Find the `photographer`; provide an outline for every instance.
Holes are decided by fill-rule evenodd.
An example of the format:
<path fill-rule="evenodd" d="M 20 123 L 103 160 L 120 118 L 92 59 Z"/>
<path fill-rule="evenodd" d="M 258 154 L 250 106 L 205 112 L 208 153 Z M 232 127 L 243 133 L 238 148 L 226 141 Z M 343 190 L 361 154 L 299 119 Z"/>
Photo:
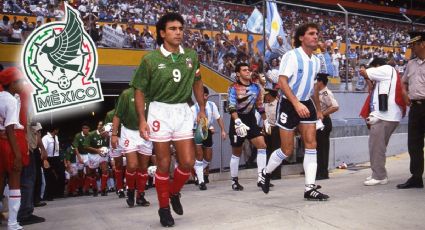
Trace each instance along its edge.
<path fill-rule="evenodd" d="M 368 70 L 362 69 L 360 71 L 360 75 L 373 82 L 373 86 L 369 103 L 368 99 L 363 107 L 370 106 L 370 113 L 366 120 L 370 127 L 369 146 L 369 150 L 372 173 L 364 182 L 364 185 L 369 186 L 388 183 L 387 172 L 385 166 L 387 145 L 392 134 L 398 125 L 402 117 L 406 107 L 398 102 L 401 95 L 400 79 L 395 69 L 391 66 L 387 64 L 385 59 L 381 58 L 375 58 L 370 64 Z"/>

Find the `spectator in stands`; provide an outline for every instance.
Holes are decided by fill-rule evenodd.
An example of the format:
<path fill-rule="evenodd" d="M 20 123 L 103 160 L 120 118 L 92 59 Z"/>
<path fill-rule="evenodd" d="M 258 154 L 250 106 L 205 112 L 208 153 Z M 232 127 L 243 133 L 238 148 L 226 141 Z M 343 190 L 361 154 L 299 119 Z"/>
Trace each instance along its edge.
<path fill-rule="evenodd" d="M 13 26 L 10 31 L 11 37 L 10 35 L 9 41 L 12 42 L 20 43 L 24 41 L 24 40 L 21 27 L 22 22 L 21 21 L 13 23 Z"/>
<path fill-rule="evenodd" d="M 279 75 L 279 59 L 277 58 L 275 58 L 271 60 L 271 62 L 270 66 L 265 75 L 266 81 L 265 88 L 270 89 L 274 89 L 274 86 L 277 84 Z"/>
<path fill-rule="evenodd" d="M 8 16 L 6 15 L 4 15 L 2 21 L 0 23 L 0 41 L 4 42 L 8 42 L 11 34 L 11 24 L 9 22 L 10 20 Z"/>

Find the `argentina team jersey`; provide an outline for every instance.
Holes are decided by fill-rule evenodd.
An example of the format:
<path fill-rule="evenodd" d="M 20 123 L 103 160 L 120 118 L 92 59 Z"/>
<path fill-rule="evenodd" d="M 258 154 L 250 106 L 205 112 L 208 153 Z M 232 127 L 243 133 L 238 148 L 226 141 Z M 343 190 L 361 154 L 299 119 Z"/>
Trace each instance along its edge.
<path fill-rule="evenodd" d="M 255 108 L 257 109 L 259 113 L 264 112 L 264 108 L 262 100 L 261 89 L 258 84 L 252 83 L 247 86 L 238 81 L 230 86 L 228 92 L 228 107 L 229 113 L 237 112 L 239 114 L 246 114 L 253 113 Z"/>
<path fill-rule="evenodd" d="M 288 77 L 288 82 L 289 86 L 292 90 L 293 94 L 297 97 L 299 101 L 305 101 L 309 99 L 313 91 L 315 81 L 315 77 L 320 70 L 320 59 L 316 55 L 312 55 L 311 58 L 307 55 L 301 47 L 299 47 L 290 51 L 283 55 L 279 70 L 279 75 L 283 75 Z M 282 97 L 287 98 L 283 95 L 282 93 Z"/>

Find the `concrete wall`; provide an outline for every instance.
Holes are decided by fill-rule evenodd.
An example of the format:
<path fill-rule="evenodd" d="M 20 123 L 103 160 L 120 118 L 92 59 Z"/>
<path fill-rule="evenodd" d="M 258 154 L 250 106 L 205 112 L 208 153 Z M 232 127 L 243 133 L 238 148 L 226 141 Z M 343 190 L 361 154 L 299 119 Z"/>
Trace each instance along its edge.
<path fill-rule="evenodd" d="M 368 136 L 353 136 L 351 137 L 345 137 L 331 138 L 329 158 L 329 168 L 331 169 L 335 168 L 339 165 L 344 162 L 348 164 L 351 163 L 355 163 L 368 162 L 369 160 Z M 388 145 L 386 155 L 389 156 L 405 152 L 407 152 L 407 133 L 394 133 L 391 137 Z"/>

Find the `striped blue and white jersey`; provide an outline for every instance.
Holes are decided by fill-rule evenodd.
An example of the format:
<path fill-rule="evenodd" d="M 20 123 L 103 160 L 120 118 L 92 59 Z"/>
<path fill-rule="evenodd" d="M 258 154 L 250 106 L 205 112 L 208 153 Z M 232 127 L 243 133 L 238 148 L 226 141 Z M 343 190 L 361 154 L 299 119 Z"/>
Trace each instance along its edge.
<path fill-rule="evenodd" d="M 315 81 L 316 76 L 320 69 L 320 59 L 316 55 L 308 56 L 301 47 L 292 50 L 284 54 L 281 61 L 279 71 L 279 75 L 283 75 L 288 77 L 288 83 L 293 93 L 298 99 L 300 101 L 305 101 L 309 100 L 313 92 Z M 286 98 L 283 92 L 281 97 Z"/>

